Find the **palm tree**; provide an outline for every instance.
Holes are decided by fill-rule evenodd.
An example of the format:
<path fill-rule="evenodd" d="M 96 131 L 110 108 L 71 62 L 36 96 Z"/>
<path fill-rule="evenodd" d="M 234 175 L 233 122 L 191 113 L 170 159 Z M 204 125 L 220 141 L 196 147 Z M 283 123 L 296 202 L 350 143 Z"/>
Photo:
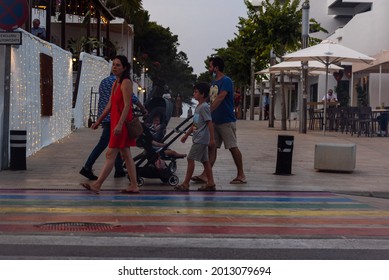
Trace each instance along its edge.
<path fill-rule="evenodd" d="M 141 23 L 142 19 L 140 18 L 139 13 L 143 11 L 142 0 L 104 0 L 102 1 L 115 16 L 121 17 L 125 19 L 130 23 L 135 25 L 135 26 Z"/>

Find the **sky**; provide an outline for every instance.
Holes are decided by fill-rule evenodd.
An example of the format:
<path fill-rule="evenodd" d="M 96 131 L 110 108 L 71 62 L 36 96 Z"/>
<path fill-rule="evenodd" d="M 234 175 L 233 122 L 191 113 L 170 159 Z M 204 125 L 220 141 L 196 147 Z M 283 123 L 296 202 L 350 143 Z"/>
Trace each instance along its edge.
<path fill-rule="evenodd" d="M 204 61 L 208 56 L 214 53 L 214 49 L 226 47 L 227 41 L 235 38 L 239 17 L 243 17 L 247 18 L 247 11 L 243 0 L 142 0 L 143 8 L 149 12 L 150 16 L 150 21 L 154 21 L 165 28 L 169 27 L 173 35 L 178 35 L 179 51 L 183 51 L 187 54 L 190 64 L 194 69 L 194 74 L 199 74 L 206 71 Z"/>

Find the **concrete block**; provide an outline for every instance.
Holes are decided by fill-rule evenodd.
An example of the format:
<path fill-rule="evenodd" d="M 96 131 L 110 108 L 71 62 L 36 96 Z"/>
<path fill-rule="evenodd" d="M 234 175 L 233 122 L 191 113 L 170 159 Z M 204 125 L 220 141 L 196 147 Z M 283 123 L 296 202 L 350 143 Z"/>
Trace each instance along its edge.
<path fill-rule="evenodd" d="M 354 144 L 323 143 L 315 144 L 314 168 L 318 170 L 330 171 L 334 171 L 351 172 L 355 169 L 356 163 L 356 145 Z"/>

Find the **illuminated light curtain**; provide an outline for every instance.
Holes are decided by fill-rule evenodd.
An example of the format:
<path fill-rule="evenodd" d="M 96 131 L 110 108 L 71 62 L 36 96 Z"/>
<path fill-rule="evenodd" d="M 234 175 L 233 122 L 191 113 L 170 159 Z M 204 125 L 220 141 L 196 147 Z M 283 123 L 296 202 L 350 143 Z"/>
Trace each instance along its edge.
<path fill-rule="evenodd" d="M 58 47 L 43 40 L 38 39 L 22 29 L 18 29 L 22 34 L 23 45 L 12 47 L 11 56 L 11 86 L 10 129 L 15 130 L 27 130 L 27 156 L 32 155 L 48 144 L 58 141 L 71 133 L 71 128 L 72 108 L 71 104 L 72 96 L 72 68 L 71 53 L 63 50 Z M 47 117 L 41 117 L 40 78 L 40 66 L 39 53 L 44 53 L 53 57 L 53 87 L 54 91 L 53 102 L 53 116 Z"/>
<path fill-rule="evenodd" d="M 99 57 L 85 53 L 80 53 L 80 60 L 82 60 L 82 67 L 80 77 L 80 82 L 78 90 L 76 104 L 74 110 L 74 122 L 76 128 L 87 126 L 89 114 L 90 104 L 91 88 L 93 87 L 94 91 L 97 91 L 100 84 L 101 80 L 109 75 L 110 71 L 110 64 L 105 60 L 101 57 Z"/>

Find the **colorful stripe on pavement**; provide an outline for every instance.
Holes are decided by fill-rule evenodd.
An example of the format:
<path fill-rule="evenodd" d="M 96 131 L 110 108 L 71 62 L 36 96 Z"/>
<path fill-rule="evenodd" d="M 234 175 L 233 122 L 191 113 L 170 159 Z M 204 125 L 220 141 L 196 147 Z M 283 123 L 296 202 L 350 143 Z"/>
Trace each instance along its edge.
<path fill-rule="evenodd" d="M 201 236 L 278 237 L 323 238 L 389 237 L 389 212 L 349 198 L 325 192 L 216 192 L 212 193 L 200 192 L 179 193 L 164 191 L 144 191 L 140 194 L 132 195 L 124 195 L 114 191 L 102 191 L 100 195 L 93 195 L 86 191 L 68 190 L 0 190 L 0 233 L 27 233 L 54 234 L 70 232 L 105 235 L 109 232 L 119 235 Z"/>

